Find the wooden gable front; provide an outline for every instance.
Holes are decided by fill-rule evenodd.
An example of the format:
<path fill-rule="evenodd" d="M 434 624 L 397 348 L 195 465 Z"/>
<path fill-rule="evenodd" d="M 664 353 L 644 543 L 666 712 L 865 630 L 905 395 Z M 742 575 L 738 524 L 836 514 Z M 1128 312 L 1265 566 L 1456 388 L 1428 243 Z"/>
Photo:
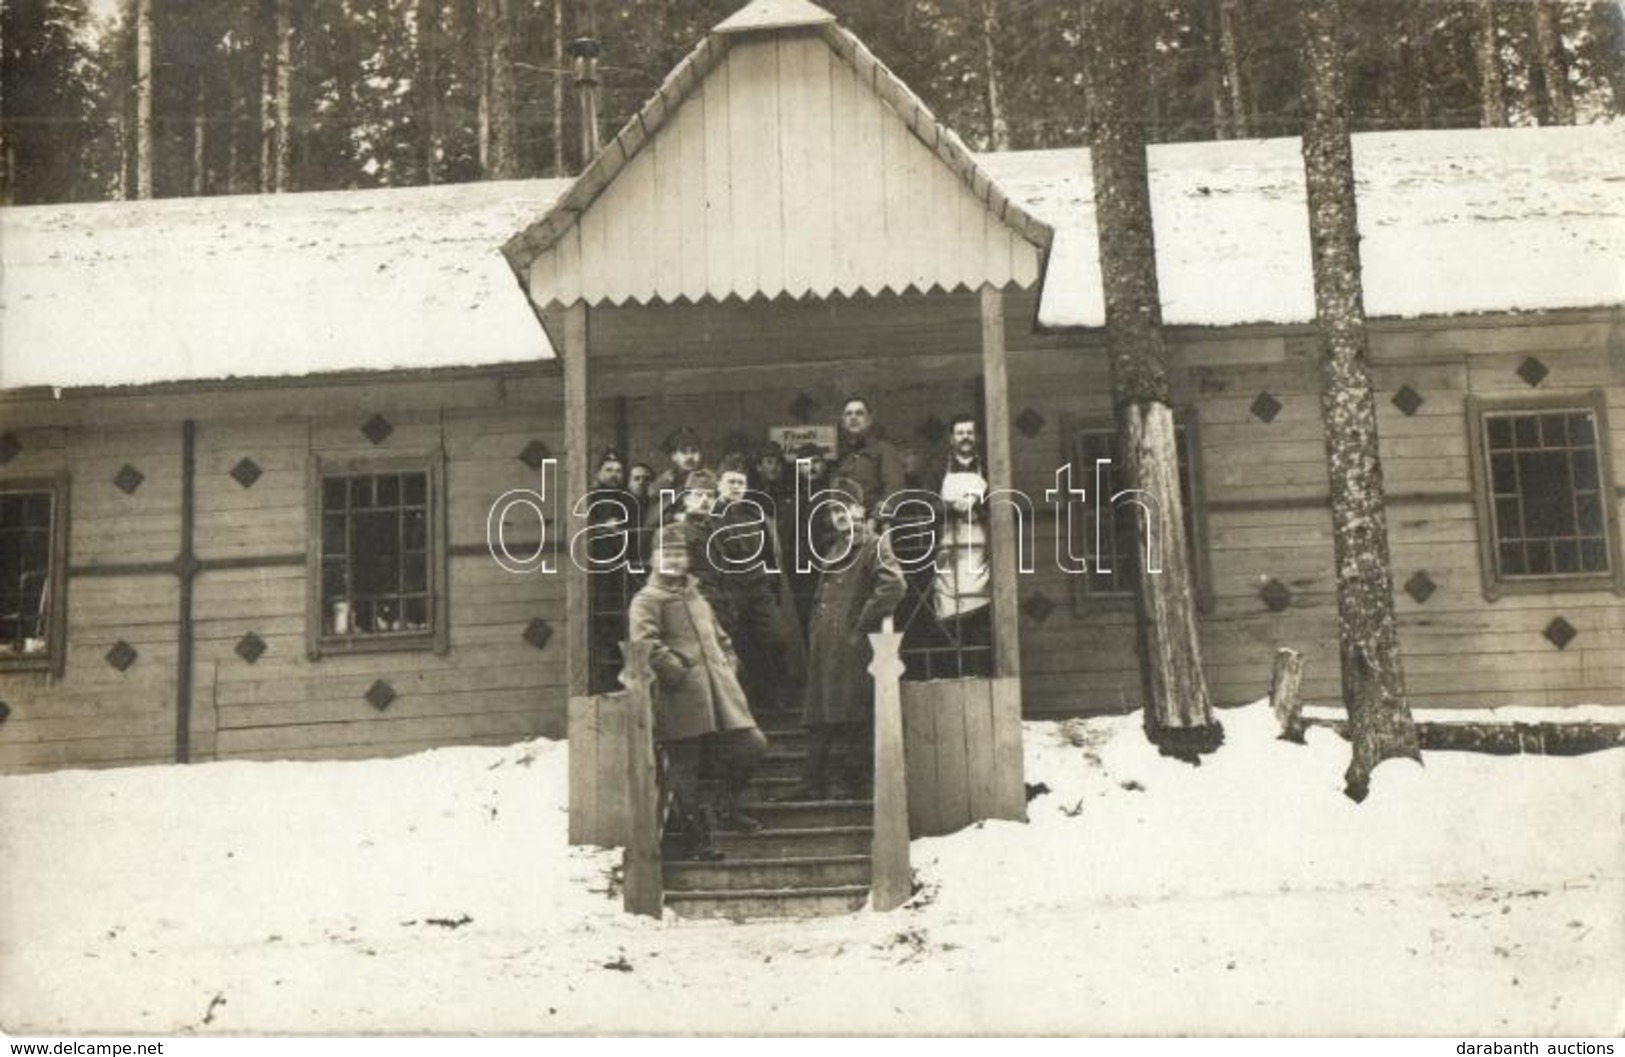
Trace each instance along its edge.
<path fill-rule="evenodd" d="M 892 293 L 1034 285 L 1052 232 L 999 191 L 966 149 L 857 39 L 829 19 L 746 19 L 754 4 L 722 25 L 671 75 L 656 95 L 601 154 L 549 216 L 511 242 L 507 250 L 536 304 L 611 304 Z"/>

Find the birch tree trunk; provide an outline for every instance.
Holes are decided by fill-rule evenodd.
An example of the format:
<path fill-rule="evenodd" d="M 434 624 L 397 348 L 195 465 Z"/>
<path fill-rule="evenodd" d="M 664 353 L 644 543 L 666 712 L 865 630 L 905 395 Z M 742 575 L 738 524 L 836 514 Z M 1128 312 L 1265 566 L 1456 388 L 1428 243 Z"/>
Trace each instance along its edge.
<path fill-rule="evenodd" d="M 1137 506 L 1141 557 L 1137 596 L 1137 632 L 1147 735 L 1163 752 L 1193 761 L 1222 742 L 1222 727 L 1215 721 L 1202 669 L 1179 483 L 1175 429 L 1169 397 L 1143 125 L 1144 25 L 1140 0 L 1095 0 L 1093 12 L 1094 50 L 1089 67 L 1095 111 L 1092 164 L 1114 400 L 1129 481 L 1146 502 Z M 1145 552 L 1148 535 L 1157 541 L 1150 556 Z"/>
<path fill-rule="evenodd" d="M 275 193 L 286 193 L 291 187 L 292 135 L 292 26 L 290 6 L 293 0 L 276 0 L 275 26 L 276 44 L 275 83 L 275 131 L 273 145 L 273 171 L 271 191 Z"/>
<path fill-rule="evenodd" d="M 1407 16 L 1406 29 L 1407 40 L 1404 52 L 1405 101 L 1408 105 L 1413 126 L 1418 129 L 1433 128 L 1432 86 L 1430 77 L 1428 44 L 1431 33 L 1431 12 L 1428 4 L 1420 3 L 1412 5 Z"/>
<path fill-rule="evenodd" d="M 441 182 L 441 166 L 444 149 L 444 125 L 441 106 L 440 63 L 443 38 L 441 31 L 441 10 L 439 0 L 417 0 L 415 15 L 418 75 L 415 79 L 420 111 L 427 131 L 423 159 L 423 170 L 426 183 L 432 186 Z"/>
<path fill-rule="evenodd" d="M 551 82 L 552 124 L 552 178 L 563 178 L 566 174 L 565 149 L 566 77 L 565 73 L 566 65 L 564 7 L 566 0 L 553 0 L 553 70 Z"/>
<path fill-rule="evenodd" d="M 1575 122 L 1573 102 L 1568 82 L 1566 61 L 1557 12 L 1551 0 L 1535 0 L 1533 7 L 1535 38 L 1550 124 L 1571 125 Z"/>
<path fill-rule="evenodd" d="M 194 106 L 192 136 L 192 173 L 191 192 L 194 197 L 200 197 L 207 192 L 207 117 L 206 113 L 207 93 L 201 72 L 194 91 Z"/>
<path fill-rule="evenodd" d="M 272 192 L 274 185 L 274 164 L 276 129 L 275 102 L 275 54 L 274 17 L 269 8 L 262 8 L 259 25 L 259 155 L 258 188 L 261 194 Z"/>
<path fill-rule="evenodd" d="M 988 117 L 990 149 L 998 151 L 1009 151 L 1011 146 L 1008 122 L 1003 100 L 1004 88 L 999 66 L 999 52 L 998 43 L 1000 32 L 999 0 L 981 0 L 981 32 L 983 48 L 985 86 L 985 99 Z"/>
<path fill-rule="evenodd" d="M 153 23 L 152 0 L 136 0 L 136 197 L 143 200 L 153 198 L 153 162 L 154 140 L 153 115 Z"/>
<path fill-rule="evenodd" d="M 517 140 L 516 92 L 513 63 L 513 29 L 508 0 L 481 0 L 479 5 L 481 26 L 486 45 L 482 124 L 487 147 L 484 157 L 484 174 L 486 179 L 513 179 L 519 175 Z"/>
<path fill-rule="evenodd" d="M 1480 87 L 1481 105 L 1481 125 L 1486 128 L 1505 127 L 1508 123 L 1504 86 L 1505 76 L 1500 54 L 1495 0 L 1478 0 L 1475 48 Z"/>
<path fill-rule="evenodd" d="M 1368 794 L 1372 769 L 1390 757 L 1420 758 L 1417 732 L 1408 707 L 1397 632 L 1374 398 L 1369 377 L 1346 72 L 1343 65 L 1342 0 L 1318 0 L 1302 7 L 1305 91 L 1304 158 L 1322 375 L 1322 414 L 1330 481 L 1343 700 L 1349 714 L 1353 758 L 1346 775 L 1345 793 L 1358 802 Z"/>
<path fill-rule="evenodd" d="M 1251 134 L 1242 82 L 1240 55 L 1235 25 L 1237 10 L 1237 0 L 1219 0 L 1219 26 L 1220 44 L 1225 76 L 1229 93 L 1231 132 L 1234 138 L 1250 138 Z"/>

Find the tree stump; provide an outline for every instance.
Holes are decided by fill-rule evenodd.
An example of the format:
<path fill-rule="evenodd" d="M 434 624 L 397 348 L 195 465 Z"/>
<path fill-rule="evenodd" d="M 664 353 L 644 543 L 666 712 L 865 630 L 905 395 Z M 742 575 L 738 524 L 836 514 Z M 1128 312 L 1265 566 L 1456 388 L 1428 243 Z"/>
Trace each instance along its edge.
<path fill-rule="evenodd" d="M 1276 652 L 1270 694 L 1271 709 L 1281 728 L 1280 739 L 1299 744 L 1304 744 L 1305 725 L 1302 719 L 1301 683 L 1303 670 L 1303 658 L 1299 651 L 1283 647 Z"/>

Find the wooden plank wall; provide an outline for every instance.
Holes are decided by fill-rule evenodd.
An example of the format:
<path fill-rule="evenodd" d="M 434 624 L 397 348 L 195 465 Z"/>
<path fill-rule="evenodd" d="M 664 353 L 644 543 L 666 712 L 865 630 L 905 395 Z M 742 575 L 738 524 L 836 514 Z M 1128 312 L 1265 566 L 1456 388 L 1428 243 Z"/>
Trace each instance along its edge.
<path fill-rule="evenodd" d="M 307 386 L 65 400 L 52 409 L 8 409 L 25 452 L 0 471 L 0 482 L 65 464 L 72 475 L 70 566 L 172 560 L 179 546 L 180 422 L 197 420 L 196 551 L 205 565 L 194 584 L 193 758 L 342 758 L 397 754 L 445 744 L 498 743 L 564 732 L 564 619 L 562 576 L 508 574 L 485 553 L 487 509 L 502 491 L 538 485 L 538 477 L 516 456 L 534 439 L 562 452 L 558 379 L 529 374 Z M 306 494 L 309 457 L 417 455 L 439 450 L 446 460 L 450 648 L 444 656 L 424 651 L 306 656 Z M 33 674 L 0 674 L 0 695 L 13 709 L 0 731 L 0 769 L 11 771 L 68 766 L 161 762 L 175 759 L 177 579 L 169 572 L 77 577 L 70 581 L 67 667 L 59 683 Z M 138 661 L 122 674 L 107 665 L 102 655 L 121 637 L 138 649 Z M 358 430 L 376 411 L 396 427 L 384 444 L 373 446 Z M 128 497 L 109 482 L 126 461 L 139 468 L 147 479 Z M 523 630 L 537 616 L 551 623 L 555 635 L 541 651 L 522 640 Z M 388 680 L 398 697 L 381 713 L 362 697 L 376 679 Z M 268 647 L 254 664 L 237 655 L 235 645 L 252 630 Z M 257 462 L 263 475 L 248 489 L 228 473 L 245 456 Z M 538 534 L 533 525 L 514 524 L 508 536 L 517 550 Z M 210 567 L 221 559 L 249 563 L 241 568 Z"/>
<path fill-rule="evenodd" d="M 1039 251 L 1006 225 L 829 44 L 815 33 L 741 38 L 571 227 L 531 267 L 531 288 L 543 300 L 625 303 L 831 293 L 1032 282 L 1038 277 Z"/>
<path fill-rule="evenodd" d="M 1022 692 L 1017 678 L 903 681 L 903 719 L 910 835 L 916 837 L 948 834 L 982 819 L 1025 820 L 1025 791 L 1022 767 L 1019 700 Z"/>
<path fill-rule="evenodd" d="M 1441 587 L 1425 604 L 1398 594 L 1408 669 L 1419 706 L 1601 702 L 1625 704 L 1625 606 L 1608 590 L 1510 596 L 1488 604 L 1481 592 L 1466 437 L 1465 394 L 1534 393 L 1514 372 L 1526 355 L 1539 355 L 1553 371 L 1539 392 L 1607 390 L 1617 488 L 1625 456 L 1625 384 L 1610 356 L 1608 320 L 1582 314 L 1543 322 L 1524 318 L 1374 325 L 1374 355 L 1397 584 L 1424 567 Z M 807 302 L 761 301 L 671 309 L 630 307 L 596 312 L 594 353 L 604 392 L 625 397 L 632 456 L 661 466 L 660 438 L 680 423 L 697 427 L 713 457 L 732 431 L 757 441 L 769 425 L 791 423 L 789 404 L 799 392 L 814 398 L 813 421 L 834 423 L 844 394 L 867 392 L 892 441 L 916 448 L 927 468 L 939 458 L 917 429 L 925 419 L 976 405 L 980 369 L 975 294 Z M 1200 445 L 1211 607 L 1201 620 L 1205 666 L 1216 700 L 1231 706 L 1266 694 L 1274 649 L 1288 644 L 1306 654 L 1305 698 L 1335 704 L 1340 697 L 1330 523 L 1312 332 L 1307 327 L 1171 331 L 1174 401 L 1194 411 Z M 1034 525 L 1035 573 L 1022 577 L 1019 595 L 1024 604 L 1021 625 L 1024 710 L 1030 716 L 1133 710 L 1140 700 L 1131 600 L 1096 597 L 1075 606 L 1072 580 L 1053 561 L 1057 523 L 1041 501 L 1059 463 L 1071 455 L 1066 421 L 1111 421 L 1110 381 L 1099 339 L 1034 335 L 1031 295 L 1010 294 L 1007 316 L 1012 420 L 1032 409 L 1036 426 L 1013 437 L 1013 483 L 1040 502 Z M 1559 614 L 1582 632 L 1566 650 L 1557 651 L 1538 633 Z M 1270 612 L 1259 591 L 1272 578 L 1288 586 L 1292 599 L 1284 612 Z M 1407 418 L 1390 400 L 1405 383 L 1423 393 L 1423 407 Z M 594 445 L 613 441 L 608 400 L 594 407 Z M 1266 424 L 1250 408 L 1263 391 L 1281 403 L 1279 415 Z"/>

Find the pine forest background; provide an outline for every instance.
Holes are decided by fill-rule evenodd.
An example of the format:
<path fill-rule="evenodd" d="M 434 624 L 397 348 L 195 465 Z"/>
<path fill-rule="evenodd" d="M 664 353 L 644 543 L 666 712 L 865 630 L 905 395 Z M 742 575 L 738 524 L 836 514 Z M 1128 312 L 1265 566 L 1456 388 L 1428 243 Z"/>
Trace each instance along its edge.
<path fill-rule="evenodd" d="M 607 139 L 705 32 L 740 6 L 741 0 L 0 0 L 0 203 L 25 203 L 391 186 L 574 174 L 583 163 L 583 117 L 568 44 L 586 36 L 601 42 L 599 126 Z M 1353 115 L 1356 130 L 1556 124 L 1610 120 L 1625 111 L 1625 17 L 1619 3 L 1545 0 L 1354 0 L 1346 6 Z M 1091 112 L 1083 41 L 1090 36 L 1091 0 L 824 0 L 826 5 L 978 150 L 1071 147 L 1089 142 Z M 1150 27 L 1142 41 L 1149 80 L 1143 127 L 1150 142 L 1295 135 L 1301 130 L 1296 0 L 1146 0 Z"/>

